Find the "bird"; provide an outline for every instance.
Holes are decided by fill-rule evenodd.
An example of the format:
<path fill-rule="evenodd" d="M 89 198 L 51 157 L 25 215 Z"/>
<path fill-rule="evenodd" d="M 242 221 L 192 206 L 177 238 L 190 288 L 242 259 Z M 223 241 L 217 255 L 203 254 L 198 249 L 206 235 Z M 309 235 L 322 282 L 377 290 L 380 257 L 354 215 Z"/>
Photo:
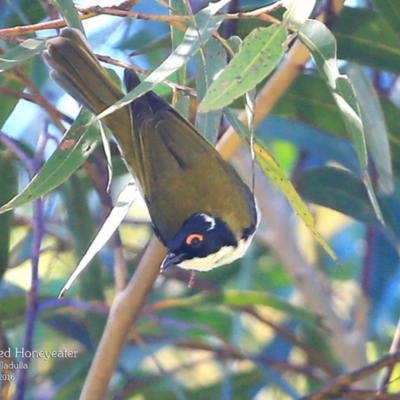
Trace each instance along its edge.
<path fill-rule="evenodd" d="M 148 208 L 155 234 L 168 251 L 161 265 L 161 271 L 173 265 L 192 271 L 206 271 L 230 263 L 244 255 L 252 240 L 258 224 L 258 213 L 254 195 L 235 170 L 197 130 L 166 101 L 151 90 L 127 105 L 106 116 L 103 120 L 113 133 L 129 172 L 133 175 Z M 100 64 L 82 33 L 77 29 L 65 28 L 59 36 L 47 39 L 44 59 L 52 69 L 50 74 L 52 79 L 83 106 L 97 116 L 124 96 L 120 87 Z M 124 86 L 129 93 L 142 82 L 132 68 L 124 68 Z"/>

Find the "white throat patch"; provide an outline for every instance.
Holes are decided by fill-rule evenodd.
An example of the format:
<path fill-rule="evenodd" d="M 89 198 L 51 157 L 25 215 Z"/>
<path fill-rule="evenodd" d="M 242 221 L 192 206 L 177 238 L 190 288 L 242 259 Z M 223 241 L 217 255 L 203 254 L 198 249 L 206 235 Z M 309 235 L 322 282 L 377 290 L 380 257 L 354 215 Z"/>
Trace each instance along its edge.
<path fill-rule="evenodd" d="M 239 240 L 237 247 L 233 246 L 225 246 L 220 249 L 217 253 L 211 254 L 203 258 L 195 258 L 188 260 L 186 260 L 181 263 L 177 264 L 180 268 L 192 270 L 203 271 L 208 271 L 215 268 L 223 265 L 228 264 L 243 256 L 250 244 L 252 240 L 253 234 L 245 240 L 243 239 Z"/>

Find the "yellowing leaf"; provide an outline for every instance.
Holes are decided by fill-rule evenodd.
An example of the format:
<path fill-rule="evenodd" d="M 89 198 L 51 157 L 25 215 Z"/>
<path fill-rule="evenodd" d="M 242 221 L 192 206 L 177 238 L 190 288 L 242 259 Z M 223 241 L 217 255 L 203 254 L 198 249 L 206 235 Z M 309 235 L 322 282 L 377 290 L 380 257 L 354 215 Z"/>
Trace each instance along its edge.
<path fill-rule="evenodd" d="M 340 263 L 336 255 L 327 242 L 317 230 L 315 220 L 305 203 L 302 200 L 295 188 L 287 177 L 285 172 L 274 158 L 268 151 L 261 141 L 255 137 L 253 143 L 253 147 L 255 155 L 255 160 L 265 175 L 275 183 L 280 188 L 295 212 L 305 224 L 312 233 L 315 238 L 335 262 L 340 265 Z M 250 137 L 251 132 L 249 128 L 236 118 L 230 110 L 226 108 L 225 114 L 230 123 L 237 133 L 245 137 Z"/>

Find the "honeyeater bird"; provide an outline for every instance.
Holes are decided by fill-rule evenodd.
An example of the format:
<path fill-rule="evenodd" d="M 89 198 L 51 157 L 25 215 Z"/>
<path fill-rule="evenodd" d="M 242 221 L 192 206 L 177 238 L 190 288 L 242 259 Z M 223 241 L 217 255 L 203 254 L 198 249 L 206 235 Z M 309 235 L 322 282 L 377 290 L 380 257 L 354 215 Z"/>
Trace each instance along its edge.
<path fill-rule="evenodd" d="M 223 159 L 213 146 L 184 118 L 165 101 L 153 92 L 149 91 L 126 106 L 104 117 L 104 121 L 113 133 L 129 171 L 134 177 L 148 207 L 155 233 L 168 250 L 160 269 L 173 265 L 192 270 L 206 271 L 231 262 L 242 256 L 249 245 L 257 227 L 257 211 L 253 193 L 238 175 L 231 165 Z M 53 69 L 51 76 L 59 85 L 96 116 L 123 97 L 121 89 L 101 66 L 80 31 L 68 28 L 63 30 L 59 37 L 49 39 L 44 54 L 45 60 Z M 131 69 L 125 69 L 124 76 L 125 90 L 130 91 L 141 83 L 138 77 Z"/>

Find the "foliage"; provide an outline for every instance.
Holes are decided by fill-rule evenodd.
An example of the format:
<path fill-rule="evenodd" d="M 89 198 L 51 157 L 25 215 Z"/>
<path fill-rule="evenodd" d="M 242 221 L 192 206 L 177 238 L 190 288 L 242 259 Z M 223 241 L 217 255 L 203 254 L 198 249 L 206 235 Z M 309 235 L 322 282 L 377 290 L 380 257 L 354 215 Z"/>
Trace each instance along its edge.
<path fill-rule="evenodd" d="M 17 0 L 11 3 L 0 3 L 0 34 L 2 54 L 0 58 L 0 212 L 0 358 L 2 399 L 76 399 L 91 379 L 87 377 L 96 350 L 105 351 L 99 339 L 109 331 L 113 304 L 130 286 L 126 283 L 138 276 L 142 255 L 151 235 L 151 224 L 138 200 L 108 243 L 104 245 L 63 300 L 56 298 L 67 278 L 85 254 L 129 178 L 118 149 L 97 118 L 79 108 L 53 81 L 41 56 L 48 38 L 66 25 L 85 30 L 96 55 L 120 77 L 125 64 L 133 64 L 145 81 L 101 116 L 111 112 L 148 90 L 155 90 L 185 114 L 210 141 L 216 142 L 218 130 L 225 133 L 217 147 L 225 157 L 236 152 L 239 142 L 233 128 L 246 143 L 253 144 L 254 157 L 262 172 L 255 170 L 255 189 L 263 220 L 254 244 L 242 260 L 196 277 L 193 288 L 188 288 L 189 275 L 175 268 L 159 277 L 137 316 L 133 310 L 122 350 L 108 347 L 106 357 L 119 359 L 103 398 L 118 399 L 211 399 L 373 398 L 378 387 L 384 399 L 399 396 L 398 369 L 391 370 L 399 359 L 396 327 L 400 310 L 398 256 L 400 234 L 399 183 L 400 147 L 398 77 L 399 72 L 400 6 L 396 0 L 373 0 L 371 6 L 343 6 L 343 1 L 317 2 L 311 21 L 300 10 L 314 1 L 283 1 L 289 11 L 272 2 L 220 1 L 207 6 L 199 1 L 170 0 L 171 11 L 163 1 L 127 1 L 116 7 L 86 7 L 59 0 L 55 6 L 38 1 Z M 238 155 L 234 162 L 247 178 L 253 170 L 246 155 Z M 325 2 L 333 7 L 328 14 Z"/>

